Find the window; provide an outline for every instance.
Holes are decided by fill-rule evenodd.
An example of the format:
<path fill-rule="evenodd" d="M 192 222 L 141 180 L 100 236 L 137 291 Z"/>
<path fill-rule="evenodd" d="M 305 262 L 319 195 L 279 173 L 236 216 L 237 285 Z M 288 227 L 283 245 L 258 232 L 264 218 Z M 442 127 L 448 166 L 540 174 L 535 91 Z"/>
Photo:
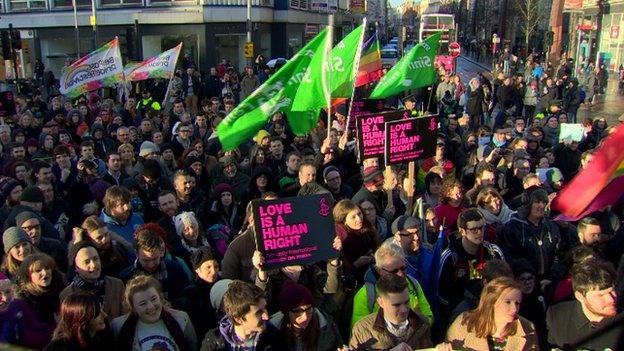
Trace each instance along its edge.
<path fill-rule="evenodd" d="M 102 6 L 113 6 L 132 5 L 142 5 L 144 1 L 140 0 L 100 0 L 101 7 Z"/>
<path fill-rule="evenodd" d="M 73 7 L 72 0 L 53 0 L 52 5 L 54 8 Z M 76 2 L 76 6 L 79 8 L 91 8 L 91 1 L 89 0 L 75 0 Z"/>
<path fill-rule="evenodd" d="M 31 10 L 41 9 L 43 10 L 47 8 L 46 0 L 10 0 L 10 8 L 12 11 Z"/>

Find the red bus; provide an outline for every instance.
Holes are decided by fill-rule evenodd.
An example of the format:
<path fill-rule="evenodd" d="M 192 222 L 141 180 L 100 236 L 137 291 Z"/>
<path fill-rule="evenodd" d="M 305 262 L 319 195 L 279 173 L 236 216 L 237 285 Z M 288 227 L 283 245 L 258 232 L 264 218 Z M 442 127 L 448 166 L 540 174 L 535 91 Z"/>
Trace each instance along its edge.
<path fill-rule="evenodd" d="M 421 15 L 419 35 L 419 41 L 421 42 L 430 36 L 438 32 L 442 32 L 441 38 L 439 44 L 438 54 L 436 57 L 436 62 L 448 72 L 453 71 L 454 60 L 452 56 L 449 55 L 449 43 L 453 41 L 452 34 L 454 33 L 455 27 L 454 15 L 448 14 L 432 13 L 434 14 L 425 14 Z"/>

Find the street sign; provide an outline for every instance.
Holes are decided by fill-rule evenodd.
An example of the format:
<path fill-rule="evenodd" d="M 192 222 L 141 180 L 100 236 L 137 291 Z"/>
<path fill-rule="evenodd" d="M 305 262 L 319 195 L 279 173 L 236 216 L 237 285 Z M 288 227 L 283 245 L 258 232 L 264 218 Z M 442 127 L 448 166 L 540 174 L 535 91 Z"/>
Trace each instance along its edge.
<path fill-rule="evenodd" d="M 246 42 L 245 44 L 244 53 L 244 57 L 247 58 L 253 58 L 253 54 L 254 50 L 253 46 L 253 42 Z"/>
<path fill-rule="evenodd" d="M 450 56 L 454 57 L 458 57 L 460 55 L 461 51 L 461 47 L 459 43 L 457 42 L 453 42 L 449 44 L 449 52 Z"/>

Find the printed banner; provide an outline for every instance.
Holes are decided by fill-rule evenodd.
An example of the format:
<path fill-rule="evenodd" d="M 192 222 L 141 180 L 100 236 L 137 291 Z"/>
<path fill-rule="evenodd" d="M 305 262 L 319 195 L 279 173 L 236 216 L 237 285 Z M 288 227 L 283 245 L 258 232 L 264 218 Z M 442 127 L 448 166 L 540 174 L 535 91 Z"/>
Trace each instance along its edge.
<path fill-rule="evenodd" d="M 131 72 L 126 74 L 126 81 L 140 81 L 152 78 L 158 78 L 171 79 L 174 74 L 176 65 L 182 46 L 182 42 L 175 47 L 140 63 Z"/>
<path fill-rule="evenodd" d="M 409 113 L 402 111 L 391 111 L 382 113 L 362 115 L 358 117 L 356 122 L 358 135 L 358 142 L 360 159 L 362 160 L 367 158 L 382 157 L 384 156 L 385 149 L 384 145 L 385 141 L 385 123 L 388 122 L 398 120 L 404 118 L 405 113 L 409 118 Z"/>
<path fill-rule="evenodd" d="M 371 114 L 383 112 L 385 109 L 384 104 L 384 100 L 380 99 L 354 99 L 351 105 L 351 116 L 349 124 L 349 131 L 352 131 L 351 135 L 355 135 L 356 131 L 356 121 L 358 117 L 367 114 Z M 349 99 L 346 103 L 347 109 L 349 105 Z"/>
<path fill-rule="evenodd" d="M 271 269 L 293 265 L 309 264 L 315 262 L 337 257 L 338 253 L 332 246 L 335 235 L 335 227 L 332 214 L 329 195 L 313 195 L 309 196 L 282 198 L 273 200 L 252 202 L 255 234 L 255 238 L 258 250 L 263 253 L 265 260 L 265 269 Z"/>
<path fill-rule="evenodd" d="M 427 116 L 423 117 L 403 119 L 398 121 L 388 122 L 385 125 L 385 164 L 389 165 L 405 163 L 434 156 L 435 155 L 438 130 L 437 116 Z"/>
<path fill-rule="evenodd" d="M 103 87 L 112 86 L 123 81 L 124 72 L 122 60 L 119 47 L 119 41 L 117 37 L 98 49 L 84 56 L 69 66 L 64 68 L 60 80 L 60 92 L 64 95 L 73 98 L 90 91 L 99 89 Z"/>
<path fill-rule="evenodd" d="M 366 0 L 350 0 L 349 9 L 352 13 L 356 14 L 356 13 L 360 14 L 364 14 L 366 11 Z"/>

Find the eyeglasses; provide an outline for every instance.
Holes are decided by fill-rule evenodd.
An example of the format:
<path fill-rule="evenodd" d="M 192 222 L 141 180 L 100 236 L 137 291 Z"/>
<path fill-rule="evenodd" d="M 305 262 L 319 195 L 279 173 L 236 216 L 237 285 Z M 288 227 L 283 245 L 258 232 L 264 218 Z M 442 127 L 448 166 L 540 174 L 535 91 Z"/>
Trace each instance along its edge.
<path fill-rule="evenodd" d="M 468 232 L 474 233 L 478 233 L 482 231 L 485 227 L 485 225 L 482 225 L 482 226 L 471 228 L 464 227 L 464 229 Z"/>
<path fill-rule="evenodd" d="M 397 273 L 401 272 L 405 273 L 406 271 L 406 266 L 402 266 L 392 270 L 389 270 L 385 268 L 381 267 L 381 269 L 387 273 L 396 275 Z"/>
<path fill-rule="evenodd" d="M 302 314 L 311 312 L 313 309 L 312 305 L 307 307 L 301 307 L 293 309 L 289 311 L 297 316 L 303 315 Z"/>

